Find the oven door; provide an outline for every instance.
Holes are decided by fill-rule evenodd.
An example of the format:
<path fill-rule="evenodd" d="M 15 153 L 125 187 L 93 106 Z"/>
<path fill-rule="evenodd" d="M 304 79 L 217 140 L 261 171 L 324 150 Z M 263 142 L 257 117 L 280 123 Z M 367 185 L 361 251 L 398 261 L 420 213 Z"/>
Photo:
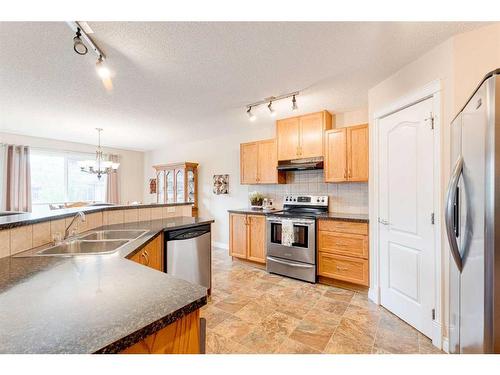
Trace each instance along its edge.
<path fill-rule="evenodd" d="M 267 217 L 267 255 L 274 257 L 282 258 L 311 264 L 315 264 L 315 221 L 311 219 L 292 219 L 294 228 L 294 241 L 292 246 L 285 246 L 281 244 L 282 220 L 283 219 L 274 217 Z"/>

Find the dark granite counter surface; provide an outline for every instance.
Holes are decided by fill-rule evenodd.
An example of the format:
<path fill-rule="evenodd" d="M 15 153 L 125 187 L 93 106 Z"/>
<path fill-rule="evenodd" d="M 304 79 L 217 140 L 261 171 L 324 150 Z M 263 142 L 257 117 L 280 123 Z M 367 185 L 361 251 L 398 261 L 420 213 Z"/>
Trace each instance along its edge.
<path fill-rule="evenodd" d="M 366 214 L 359 214 L 341 213 L 329 212 L 325 214 L 318 216 L 318 219 L 329 220 L 339 220 L 344 221 L 359 222 L 368 223 L 369 221 L 369 216 Z"/>
<path fill-rule="evenodd" d="M 12 228 L 19 226 L 33 224 L 45 221 L 64 218 L 74 216 L 76 212 L 93 213 L 107 211 L 126 209 L 132 209 L 149 208 L 162 207 L 186 205 L 192 205 L 192 203 L 176 203 L 158 204 L 123 205 L 113 205 L 74 207 L 76 208 L 61 209 L 39 214 L 35 213 L 24 213 L 12 215 L 0 216 L 0 230 Z"/>
<path fill-rule="evenodd" d="M 265 215 L 274 213 L 282 211 L 280 209 L 268 210 L 258 209 L 254 209 L 250 207 L 247 208 L 233 209 L 227 211 L 230 213 L 251 214 L 256 215 Z"/>
<path fill-rule="evenodd" d="M 64 257 L 43 256 L 39 257 L 23 257 L 30 251 L 0 259 L 0 353 L 117 353 L 191 312 L 206 304 L 207 292 L 206 288 L 179 279 L 127 259 L 163 231 L 171 230 L 212 223 L 213 220 L 188 217 L 177 217 L 145 222 L 110 225 L 95 229 L 142 229 L 149 230 L 144 235 L 126 244 L 113 254 Z"/>

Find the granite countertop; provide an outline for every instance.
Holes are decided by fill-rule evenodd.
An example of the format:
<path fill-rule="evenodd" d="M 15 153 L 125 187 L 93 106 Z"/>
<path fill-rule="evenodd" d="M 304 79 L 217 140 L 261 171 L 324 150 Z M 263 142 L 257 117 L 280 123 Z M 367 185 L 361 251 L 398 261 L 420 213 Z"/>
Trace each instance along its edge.
<path fill-rule="evenodd" d="M 90 213 L 126 209 L 134 209 L 147 208 L 162 207 L 186 205 L 191 205 L 194 203 L 188 202 L 184 203 L 150 204 L 126 205 L 94 206 L 74 207 L 76 208 L 61 209 L 43 213 L 23 213 L 12 215 L 0 216 L 0 229 L 7 229 L 19 226 L 32 224 L 55 219 L 60 219 L 73 216 L 78 212 Z"/>
<path fill-rule="evenodd" d="M 0 353 L 117 353 L 191 312 L 205 305 L 207 300 L 207 289 L 134 262 L 125 258 L 132 255 L 157 236 L 160 232 L 212 223 L 213 220 L 188 217 L 176 217 L 145 222 L 110 225 L 95 229 L 144 229 L 149 231 L 144 235 L 126 244 L 113 254 L 64 257 L 22 257 L 25 253 L 0 259 Z"/>
<path fill-rule="evenodd" d="M 318 219 L 327 220 L 338 220 L 356 222 L 369 222 L 369 216 L 366 214 L 357 214 L 343 213 L 329 212 L 324 214 L 316 216 Z M 227 211 L 230 213 L 250 214 L 259 215 L 267 215 L 279 212 L 282 210 L 261 210 L 249 208 L 242 208 L 240 209 L 232 209 Z"/>
<path fill-rule="evenodd" d="M 248 208 L 232 209 L 227 211 L 230 213 L 250 214 L 259 215 L 265 215 L 274 213 L 281 212 L 281 209 L 266 210 L 260 209 L 254 209 L 250 207 L 246 207 Z"/>
<path fill-rule="evenodd" d="M 360 222 L 368 223 L 369 222 L 369 218 L 368 214 L 359 214 L 343 213 L 329 212 L 322 215 L 318 216 L 318 219 L 327 220 L 339 220 L 343 221 Z"/>

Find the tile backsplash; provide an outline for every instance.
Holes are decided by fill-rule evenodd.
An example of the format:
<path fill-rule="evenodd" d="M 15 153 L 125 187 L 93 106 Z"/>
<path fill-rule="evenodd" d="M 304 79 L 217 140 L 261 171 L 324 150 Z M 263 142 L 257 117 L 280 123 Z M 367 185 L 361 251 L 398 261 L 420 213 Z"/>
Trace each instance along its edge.
<path fill-rule="evenodd" d="M 286 180 L 286 184 L 276 185 L 253 185 L 249 186 L 249 192 L 254 191 L 260 192 L 266 196 L 273 199 L 275 206 L 281 207 L 283 203 L 283 195 L 288 194 L 294 194 L 329 195 L 329 211 L 347 213 L 364 214 L 368 214 L 368 183 L 359 183 L 355 182 L 349 183 L 324 183 L 323 170 L 308 170 L 306 171 L 293 171 L 287 172 Z"/>

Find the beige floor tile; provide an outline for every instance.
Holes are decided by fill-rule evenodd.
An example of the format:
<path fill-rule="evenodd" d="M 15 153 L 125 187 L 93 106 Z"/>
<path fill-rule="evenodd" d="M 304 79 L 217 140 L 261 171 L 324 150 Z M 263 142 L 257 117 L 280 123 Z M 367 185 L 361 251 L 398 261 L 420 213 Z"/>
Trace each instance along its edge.
<path fill-rule="evenodd" d="M 348 303 L 351 302 L 352 299 L 355 293 L 353 291 L 332 287 L 332 288 L 324 292 L 323 296 L 332 299 Z"/>
<path fill-rule="evenodd" d="M 270 315 L 273 311 L 269 309 L 262 306 L 256 302 L 251 301 L 237 312 L 234 315 L 246 321 L 252 323 L 258 323 Z"/>
<path fill-rule="evenodd" d="M 201 317 L 205 318 L 207 322 L 207 328 L 214 328 L 220 323 L 231 316 L 231 314 L 219 309 L 212 306 L 210 306 L 201 311 Z"/>
<path fill-rule="evenodd" d="M 226 298 L 223 299 L 219 302 L 214 305 L 216 307 L 227 312 L 231 313 L 235 313 L 241 309 L 248 303 L 251 301 L 249 299 L 245 297 L 232 294 Z"/>
<path fill-rule="evenodd" d="M 319 354 L 322 353 L 302 343 L 289 338 L 286 338 L 281 344 L 275 352 L 277 354 Z"/>
<path fill-rule="evenodd" d="M 327 345 L 323 353 L 328 354 L 368 354 L 372 353 L 372 346 L 370 345 L 361 344 L 357 341 L 349 337 L 341 335 L 334 335 L 330 342 Z"/>
<path fill-rule="evenodd" d="M 207 330 L 206 345 L 206 354 L 243 354 L 252 353 L 249 349 L 229 339 L 210 330 Z"/>
<path fill-rule="evenodd" d="M 355 342 L 361 346 L 367 346 L 372 347 L 374 342 L 377 329 L 377 324 L 371 324 L 358 322 L 350 319 L 342 318 L 334 334 L 334 338 L 337 336 L 342 336 L 342 338 L 348 338 Z"/>
<path fill-rule="evenodd" d="M 238 317 L 231 315 L 215 326 L 213 332 L 221 335 L 227 338 L 237 342 L 243 337 L 247 335 L 251 331 L 256 328 L 256 324 L 243 320 Z"/>
<path fill-rule="evenodd" d="M 304 320 L 302 320 L 291 334 L 290 338 L 297 341 L 309 346 L 319 351 L 323 351 L 331 338 L 335 330 L 336 329 L 326 325 L 322 325 Z"/>

